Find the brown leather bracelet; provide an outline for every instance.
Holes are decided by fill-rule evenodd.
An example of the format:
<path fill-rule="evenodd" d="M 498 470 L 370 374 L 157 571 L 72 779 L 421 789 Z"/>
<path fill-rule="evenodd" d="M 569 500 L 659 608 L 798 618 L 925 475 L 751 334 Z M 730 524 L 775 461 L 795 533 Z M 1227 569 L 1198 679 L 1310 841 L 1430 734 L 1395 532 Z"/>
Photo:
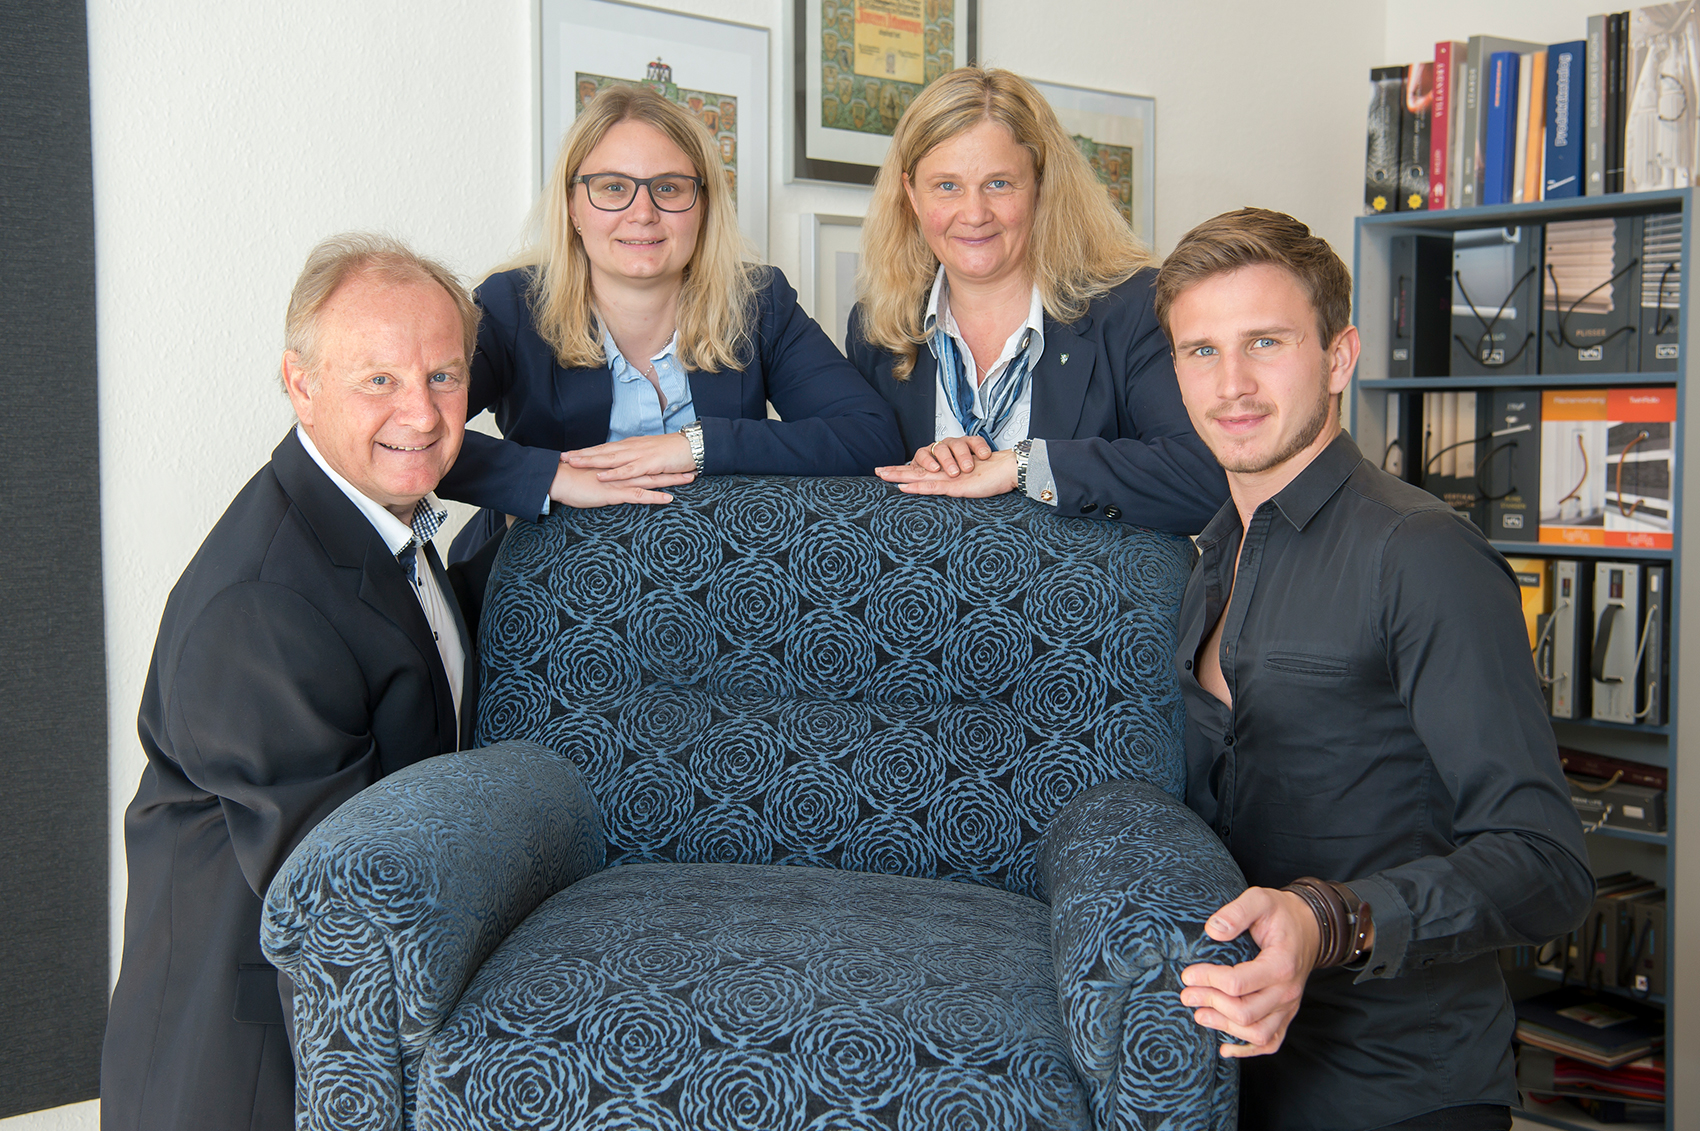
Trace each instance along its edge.
<path fill-rule="evenodd" d="M 1369 949 L 1367 942 L 1371 919 L 1369 907 L 1345 884 L 1306 876 L 1298 878 L 1283 889 L 1299 895 L 1316 916 L 1320 933 L 1320 945 L 1316 965 L 1318 969 L 1350 965 L 1365 959 Z"/>

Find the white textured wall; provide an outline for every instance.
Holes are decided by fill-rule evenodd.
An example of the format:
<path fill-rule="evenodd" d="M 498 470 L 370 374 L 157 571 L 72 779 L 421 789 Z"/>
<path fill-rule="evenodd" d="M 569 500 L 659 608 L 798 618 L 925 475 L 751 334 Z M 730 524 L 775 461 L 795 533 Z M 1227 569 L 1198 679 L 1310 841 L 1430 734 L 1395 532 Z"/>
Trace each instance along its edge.
<path fill-rule="evenodd" d="M 1384 55 L 1377 63 L 1392 65 L 1432 59 L 1434 43 L 1448 39 L 1462 41 L 1474 35 L 1489 35 L 1549 44 L 1585 38 L 1588 16 L 1623 9 L 1594 0 L 1426 0 L 1422 3 L 1387 3 Z"/>
<path fill-rule="evenodd" d="M 326 233 L 353 228 L 388 229 L 475 278 L 512 251 L 532 190 L 532 0 L 254 0 L 221 6 L 186 0 L 89 0 L 97 243 L 103 526 L 111 739 L 113 969 L 116 973 L 125 892 L 121 818 L 144 764 L 134 734 L 136 710 L 161 609 L 171 585 L 234 492 L 262 464 L 292 418 L 274 380 L 287 292 L 308 248 Z M 1256 0 L 1184 6 L 1145 0 L 1072 0 L 1040 9 L 1018 0 L 981 0 L 983 59 L 1046 80 L 1157 97 L 1157 244 L 1164 251 L 1196 221 L 1246 203 L 1285 209 L 1310 222 L 1348 257 L 1360 180 L 1365 71 L 1394 46 L 1382 5 L 1330 0 L 1272 5 Z M 865 190 L 783 183 L 789 0 L 675 0 L 674 9 L 773 28 L 770 258 L 794 277 L 800 258 L 798 217 L 805 212 L 862 213 Z M 93 1103 L 0 1122 L 3 1131 L 71 1131 L 95 1126 Z M 1436 34 L 1465 35 L 1483 23 L 1478 3 Z M 1518 35 L 1520 18 L 1494 21 L 1500 34 Z"/>

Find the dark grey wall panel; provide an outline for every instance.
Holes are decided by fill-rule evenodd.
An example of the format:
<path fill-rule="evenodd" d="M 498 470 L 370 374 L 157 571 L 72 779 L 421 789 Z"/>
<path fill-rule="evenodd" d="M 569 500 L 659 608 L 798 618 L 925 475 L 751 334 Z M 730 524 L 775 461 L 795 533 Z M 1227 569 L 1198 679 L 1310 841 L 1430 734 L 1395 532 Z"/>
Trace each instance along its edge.
<path fill-rule="evenodd" d="M 101 573 L 93 219 L 86 13 L 82 2 L 5 3 L 0 16 L 0 1117 L 96 1097 L 108 982 L 108 744 Z"/>

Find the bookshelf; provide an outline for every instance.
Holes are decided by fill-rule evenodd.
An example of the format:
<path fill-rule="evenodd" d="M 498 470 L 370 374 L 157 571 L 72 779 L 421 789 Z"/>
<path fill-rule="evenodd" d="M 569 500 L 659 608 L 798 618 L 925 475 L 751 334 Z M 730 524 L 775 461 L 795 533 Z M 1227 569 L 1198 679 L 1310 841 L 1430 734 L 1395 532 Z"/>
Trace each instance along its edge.
<path fill-rule="evenodd" d="M 1388 377 L 1393 295 L 1391 240 L 1409 234 L 1446 234 L 1463 229 L 1657 213 L 1680 213 L 1684 286 L 1679 316 L 1680 341 L 1692 344 L 1700 322 L 1695 274 L 1695 189 L 1603 195 L 1546 202 L 1365 216 L 1355 222 L 1354 307 L 1363 350 L 1344 408 L 1346 424 L 1366 455 L 1387 451 L 1386 398 L 1415 391 L 1521 388 L 1675 386 L 1678 418 L 1672 503 L 1673 549 L 1660 550 L 1495 541 L 1505 555 L 1666 562 L 1671 566 L 1668 724 L 1661 726 L 1554 720 L 1554 731 L 1564 746 L 1668 768 L 1667 832 L 1655 833 L 1605 827 L 1586 835 L 1595 874 L 1631 869 L 1662 883 L 1668 894 L 1665 1007 L 1667 1096 L 1664 1127 L 1669 1131 L 1700 1126 L 1700 964 L 1672 960 L 1700 944 L 1700 600 L 1684 604 L 1685 562 L 1700 563 L 1700 522 L 1684 522 L 1685 498 L 1700 495 L 1700 458 L 1686 459 L 1686 449 L 1700 437 L 1700 402 L 1688 395 L 1688 374 L 1698 367 L 1689 353 L 1676 373 L 1479 377 Z M 1515 1111 L 1518 1121 L 1577 1129 L 1602 1126 L 1566 1103 Z M 1552 986 L 1538 973 L 1507 975 L 1516 997 Z M 1685 771 L 1694 767 L 1694 787 L 1685 789 Z"/>

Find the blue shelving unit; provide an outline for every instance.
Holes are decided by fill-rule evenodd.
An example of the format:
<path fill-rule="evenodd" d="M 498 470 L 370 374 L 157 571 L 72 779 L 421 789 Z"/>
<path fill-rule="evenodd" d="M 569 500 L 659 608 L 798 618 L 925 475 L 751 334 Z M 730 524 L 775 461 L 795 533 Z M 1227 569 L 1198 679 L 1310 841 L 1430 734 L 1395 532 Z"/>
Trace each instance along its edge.
<path fill-rule="evenodd" d="M 1685 711 L 1687 703 L 1700 704 L 1700 601 L 1691 614 L 1682 603 L 1685 556 L 1700 562 L 1700 522 L 1684 524 L 1684 498 L 1690 488 L 1700 491 L 1700 460 L 1685 460 L 1687 442 L 1700 434 L 1700 404 L 1686 395 L 1687 375 L 1694 362 L 1686 355 L 1697 325 L 1696 280 L 1693 273 L 1695 189 L 1612 195 L 1540 203 L 1373 216 L 1358 219 L 1354 239 L 1355 318 L 1364 350 L 1344 407 L 1345 423 L 1366 453 L 1387 451 L 1386 410 L 1388 396 L 1421 391 L 1520 388 L 1665 386 L 1677 389 L 1676 480 L 1672 497 L 1674 548 L 1657 550 L 1541 543 L 1494 543 L 1507 556 L 1653 561 L 1671 563 L 1669 724 L 1628 726 L 1588 721 L 1554 722 L 1562 744 L 1667 767 L 1670 779 L 1667 832 L 1654 834 L 1605 826 L 1588 834 L 1590 853 L 1600 873 L 1630 867 L 1662 882 L 1668 893 L 1666 1010 L 1667 1130 L 1700 1128 L 1700 964 L 1673 961 L 1673 956 L 1700 953 L 1700 775 L 1690 796 L 1682 792 L 1683 768 L 1700 752 L 1700 710 Z M 1677 373 L 1628 373 L 1578 376 L 1428 377 L 1390 379 L 1387 374 L 1392 306 L 1390 245 L 1395 236 L 1648 213 L 1681 213 L 1684 287 L 1678 323 L 1685 356 Z M 1515 1112 L 1520 1121 L 1576 1129 L 1603 1127 L 1570 1105 L 1558 1104 Z M 1688 654 L 1697 657 L 1691 673 L 1682 662 Z"/>

